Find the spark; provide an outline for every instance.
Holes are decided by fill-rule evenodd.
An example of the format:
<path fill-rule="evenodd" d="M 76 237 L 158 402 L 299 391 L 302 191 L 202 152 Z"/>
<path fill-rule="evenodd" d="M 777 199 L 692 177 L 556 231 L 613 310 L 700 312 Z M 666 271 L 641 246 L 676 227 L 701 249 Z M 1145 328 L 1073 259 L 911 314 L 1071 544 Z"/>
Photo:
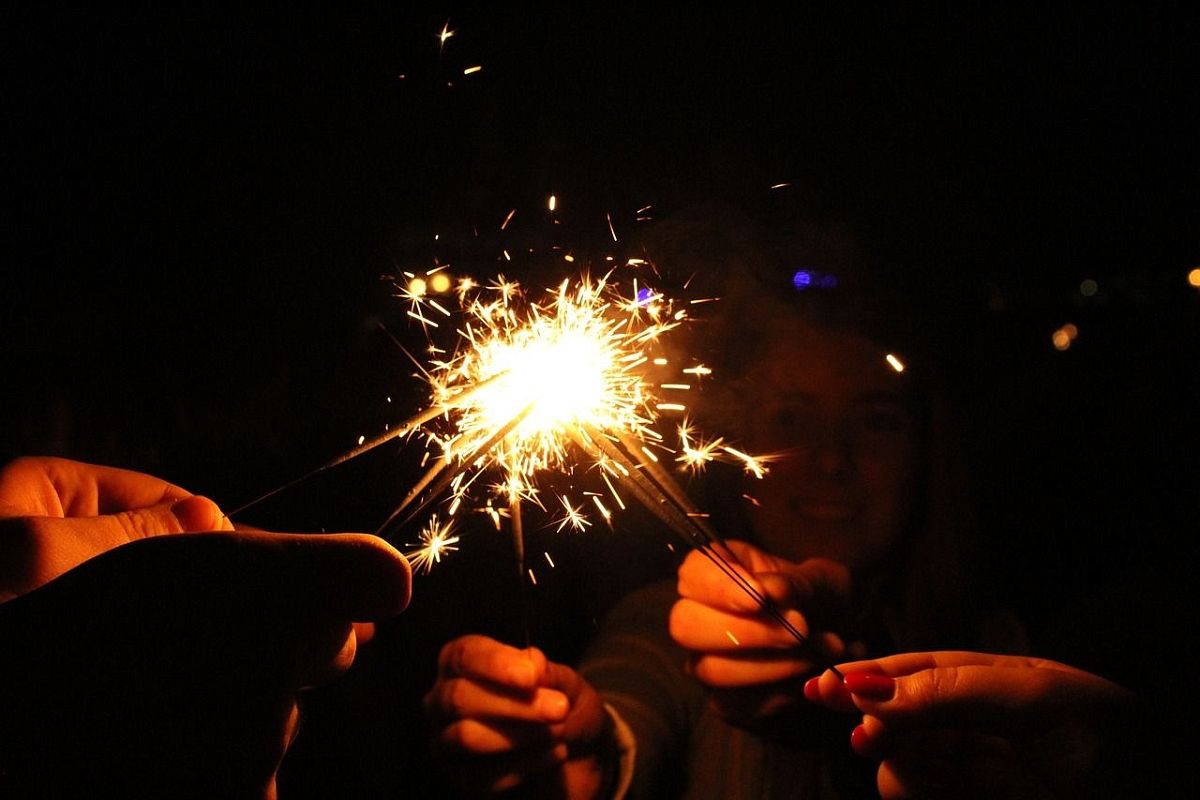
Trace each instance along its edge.
<path fill-rule="evenodd" d="M 474 74 L 479 72 L 484 68 L 480 65 L 470 67 L 466 68 L 463 72 L 464 76 Z"/>
<path fill-rule="evenodd" d="M 728 453 L 741 461 L 746 472 L 753 475 L 759 479 L 763 478 L 767 471 L 766 463 L 772 458 L 768 456 L 760 456 L 756 457 L 743 452 L 726 445 L 721 448 Z"/>
<path fill-rule="evenodd" d="M 898 357 L 891 353 L 887 353 L 886 356 L 886 361 L 896 373 L 903 373 L 905 370 L 905 365 Z"/>
<path fill-rule="evenodd" d="M 456 31 L 449 29 L 450 20 L 448 18 L 438 36 L 439 42 L 439 54 L 443 51 L 447 40 L 455 35 Z"/>
<path fill-rule="evenodd" d="M 708 463 L 714 461 L 717 457 L 724 438 L 717 438 L 708 442 L 697 440 L 693 442 L 692 438 L 694 431 L 685 421 L 678 430 L 681 443 L 682 453 L 676 460 L 682 462 L 686 468 L 690 468 L 695 472 L 700 470 Z"/>
<path fill-rule="evenodd" d="M 569 499 L 565 496 L 561 496 L 560 499 L 565 510 L 565 516 L 560 520 L 556 530 L 560 532 L 569 525 L 574 531 L 581 531 L 593 524 L 581 513 L 580 509 L 572 505 Z"/>
<path fill-rule="evenodd" d="M 412 549 L 405 553 L 415 571 L 428 573 L 435 563 L 440 563 L 442 554 L 456 551 L 460 537 L 452 535 L 452 520 L 440 525 L 436 512 L 419 534 L 419 544 L 411 545 Z"/>
<path fill-rule="evenodd" d="M 599 496 L 593 494 L 592 497 L 593 502 L 601 516 L 607 523 L 611 524 L 612 513 L 603 503 Z"/>

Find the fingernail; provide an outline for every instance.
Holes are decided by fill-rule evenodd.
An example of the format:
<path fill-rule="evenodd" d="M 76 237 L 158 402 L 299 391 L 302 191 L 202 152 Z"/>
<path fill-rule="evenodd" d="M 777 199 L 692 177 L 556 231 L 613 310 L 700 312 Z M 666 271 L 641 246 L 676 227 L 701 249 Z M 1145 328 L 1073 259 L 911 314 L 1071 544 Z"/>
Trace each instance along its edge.
<path fill-rule="evenodd" d="M 821 703 L 822 698 L 819 686 L 820 676 L 816 676 L 807 680 L 804 685 L 803 690 L 804 695 L 807 700 L 813 703 Z"/>
<path fill-rule="evenodd" d="M 220 529 L 221 515 L 219 508 L 213 501 L 201 496 L 192 496 L 178 501 L 171 506 L 171 512 L 185 532 L 206 532 Z"/>
<path fill-rule="evenodd" d="M 860 724 L 853 729 L 850 737 L 851 749 L 858 755 L 862 757 L 869 757 L 870 747 L 870 739 L 864 726 Z"/>
<path fill-rule="evenodd" d="M 844 679 L 844 685 L 850 693 L 859 695 L 870 699 L 883 700 L 889 699 L 893 696 L 895 688 L 895 681 L 891 677 L 874 673 L 848 673 Z"/>

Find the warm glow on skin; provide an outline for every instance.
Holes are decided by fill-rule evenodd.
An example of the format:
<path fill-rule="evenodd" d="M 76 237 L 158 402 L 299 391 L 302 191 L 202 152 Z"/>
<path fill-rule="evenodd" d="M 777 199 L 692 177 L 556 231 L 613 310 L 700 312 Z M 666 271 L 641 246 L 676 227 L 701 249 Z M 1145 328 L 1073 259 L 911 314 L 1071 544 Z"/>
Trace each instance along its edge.
<path fill-rule="evenodd" d="M 890 551 L 908 522 L 912 501 L 911 484 L 916 463 L 917 441 L 905 377 L 883 361 L 875 344 L 857 335 L 807 326 L 787 317 L 776 326 L 771 344 L 748 370 L 756 379 L 743 399 L 746 406 L 756 411 L 745 419 L 746 440 L 755 448 L 781 451 L 750 515 L 761 544 L 772 552 L 797 561 L 816 556 L 837 560 L 856 570 L 878 562 Z"/>

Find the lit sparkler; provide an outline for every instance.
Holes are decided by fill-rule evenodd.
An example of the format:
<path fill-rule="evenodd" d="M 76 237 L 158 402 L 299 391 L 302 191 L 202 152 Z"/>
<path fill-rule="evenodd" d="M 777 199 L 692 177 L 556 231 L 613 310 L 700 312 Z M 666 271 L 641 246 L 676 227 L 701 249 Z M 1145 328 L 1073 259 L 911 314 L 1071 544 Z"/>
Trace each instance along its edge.
<path fill-rule="evenodd" d="M 431 390 L 431 407 L 444 411 L 427 426 L 427 442 L 441 453 L 380 529 L 407 522 L 447 491 L 451 514 L 464 504 L 490 510 L 497 528 L 501 517 L 493 509 L 507 507 L 517 558 L 518 575 L 524 576 L 523 504 L 541 505 L 537 478 L 547 473 L 571 473 L 584 462 L 600 473 L 614 503 L 623 509 L 622 492 L 636 499 L 689 545 L 701 551 L 799 640 L 806 639 L 742 574 L 714 531 L 654 452 L 672 452 L 654 426 L 660 410 L 687 409 L 683 403 L 660 403 L 655 388 L 676 392 L 689 391 L 691 383 L 654 383 L 648 373 L 669 363 L 658 351 L 662 336 L 688 319 L 686 309 L 634 279 L 631 296 L 623 296 L 609 274 L 599 279 L 565 280 L 540 301 L 529 301 L 518 284 L 500 276 L 479 290 L 460 292 L 465 318 L 457 329 L 458 345 L 452 357 L 433 360 L 423 372 Z M 717 459 L 741 462 L 748 473 L 763 477 L 767 459 L 741 452 L 718 438 L 705 442 L 696 438 L 686 420 L 679 430 L 682 454 L 677 458 L 694 471 Z M 555 521 L 558 530 L 582 530 L 591 525 L 583 504 L 559 494 L 564 514 Z M 591 491 L 592 503 L 606 522 L 612 515 L 600 494 Z M 402 290 L 401 296 L 418 306 L 429 301 L 425 296 Z M 699 365 L 682 370 L 697 379 L 712 372 Z M 502 479 L 486 485 L 480 475 L 497 470 Z M 420 556 L 424 565 L 437 558 L 426 548 Z"/>
<path fill-rule="evenodd" d="M 740 462 L 748 473 L 762 478 L 766 461 L 732 448 L 721 437 L 704 442 L 685 421 L 679 431 L 681 449 L 675 452 L 654 427 L 660 411 L 687 408 L 683 403 L 661 403 L 656 390 L 665 387 L 674 394 L 689 390 L 691 383 L 654 381 L 650 374 L 671 363 L 661 353 L 662 336 L 687 320 L 687 309 L 635 279 L 625 297 L 610 273 L 598 279 L 565 280 L 539 300 L 529 300 L 521 286 L 500 276 L 484 286 L 463 278 L 456 284 L 461 318 L 429 296 L 426 279 L 409 273 L 398 292 L 428 335 L 453 327 L 457 334 L 456 347 L 430 348 L 435 357 L 419 368 L 431 391 L 428 407 L 400 425 L 309 473 L 316 474 L 400 436 L 425 437 L 427 469 L 377 531 L 405 525 L 434 501 L 448 501 L 444 524 L 434 515 L 408 554 L 425 571 L 455 548 L 459 537 L 450 535 L 454 515 L 463 506 L 488 514 L 497 528 L 508 517 L 524 592 L 523 505 L 542 507 L 538 477 L 587 469 L 599 472 L 613 504 L 591 491 L 592 504 L 607 523 L 611 505 L 626 508 L 622 495 L 636 499 L 688 545 L 700 551 L 802 643 L 806 639 L 744 575 L 711 526 L 661 462 L 655 451 L 671 455 L 694 471 L 717 459 Z M 565 515 L 554 521 L 560 529 L 582 530 L 592 524 L 584 510 L 589 504 L 558 494 Z M 696 381 L 712 372 L 698 364 L 680 371 Z M 482 480 L 485 474 L 498 474 L 499 480 Z"/>

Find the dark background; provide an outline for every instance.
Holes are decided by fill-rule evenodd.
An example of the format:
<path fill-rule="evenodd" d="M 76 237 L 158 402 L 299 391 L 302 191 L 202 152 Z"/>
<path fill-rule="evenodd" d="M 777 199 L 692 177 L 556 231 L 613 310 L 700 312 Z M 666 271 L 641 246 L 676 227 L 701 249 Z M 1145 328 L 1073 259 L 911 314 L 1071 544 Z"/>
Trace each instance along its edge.
<path fill-rule="evenodd" d="M 636 227 L 636 210 L 652 203 L 655 216 L 713 201 L 755 211 L 791 204 L 850 224 L 891 281 L 943 322 L 962 405 L 975 424 L 964 442 L 981 481 L 980 509 L 1017 605 L 1035 619 L 1137 569 L 1175 575 L 1193 563 L 1200 499 L 1197 448 L 1200 293 L 1186 275 L 1200 264 L 1200 110 L 1195 25 L 1162 9 L 1070 6 L 1035 13 L 867 8 L 831 12 L 754 6 L 737 10 L 499 7 L 491 11 L 366 3 L 353 11 L 99 8 L 0 12 L 0 171 L 4 201 L 0 238 L 0 455 L 56 454 L 150 471 L 234 507 L 393 423 L 423 398 L 407 363 L 377 325 L 404 334 L 403 316 L 380 275 L 448 261 L 487 269 L 503 246 L 604 241 L 608 212 L 622 237 Z M 400 453 L 387 448 L 260 507 L 251 521 L 299 529 L 373 529 L 412 477 Z M 1050 334 L 1068 321 L 1081 331 L 1069 351 L 1055 351 Z M 543 209 L 551 192 L 561 199 L 557 228 Z M 447 21 L 455 33 L 440 51 L 437 35 Z M 515 207 L 514 223 L 501 237 L 498 226 Z"/>

